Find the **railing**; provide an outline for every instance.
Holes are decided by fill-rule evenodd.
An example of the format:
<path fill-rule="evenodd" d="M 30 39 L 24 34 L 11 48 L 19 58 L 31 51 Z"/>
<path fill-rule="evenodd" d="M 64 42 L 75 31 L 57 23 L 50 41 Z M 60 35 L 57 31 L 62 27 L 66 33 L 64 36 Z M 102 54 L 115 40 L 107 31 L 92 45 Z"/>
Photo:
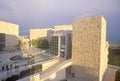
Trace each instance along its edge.
<path fill-rule="evenodd" d="M 40 76 L 40 80 L 41 80 L 48 77 L 49 76 L 54 73 L 58 71 L 63 68 L 70 66 L 72 64 L 71 59 L 70 60 L 66 60 L 59 63 L 61 64 L 57 64 L 56 67 L 53 68 L 46 72 L 45 72 L 42 73 L 41 71 Z"/>
<path fill-rule="evenodd" d="M 108 67 L 113 68 L 118 70 L 119 68 L 120 70 L 120 67 L 112 65 L 108 65 Z"/>
<path fill-rule="evenodd" d="M 51 59 L 41 62 L 37 62 L 33 64 L 25 66 L 25 64 L 20 64 L 19 67 L 19 72 L 16 73 L 15 68 L 13 66 L 12 70 L 8 70 L 13 72 L 11 75 L 10 73 L 8 77 L 7 73 L 9 73 L 5 68 L 5 71 L 2 71 L 0 74 L 1 76 L 2 72 L 4 72 L 4 76 L 2 75 L 4 77 L 1 78 L 0 76 L 0 80 L 3 80 L 13 75 L 19 74 L 20 72 L 28 69 L 32 68 L 32 66 L 33 66 L 47 62 L 49 62 L 55 60 L 60 60 L 58 58 L 54 58 L 53 60 L 51 57 Z M 30 75 L 33 75 L 33 73 L 28 73 L 24 76 L 26 77 Z M 22 69 L 20 68 L 25 67 Z M 15 64 L 14 63 L 14 65 L 15 65 Z"/>
<path fill-rule="evenodd" d="M 42 72 L 39 72 L 40 80 L 42 80 L 46 78 L 52 74 L 58 71 L 71 65 L 72 61 L 71 63 L 71 60 L 67 60 L 63 59 L 64 60 L 61 60 L 57 63 L 49 68 Z M 33 73 L 25 75 L 25 77 L 30 76 L 28 75 L 33 75 Z M 7 78 L 8 76 L 4 77 L 0 79 L 3 80 Z M 18 72 L 19 73 L 21 70 Z M 57 57 L 56 59 L 58 59 Z M 22 78 L 22 77 L 21 76 L 21 78 Z"/>

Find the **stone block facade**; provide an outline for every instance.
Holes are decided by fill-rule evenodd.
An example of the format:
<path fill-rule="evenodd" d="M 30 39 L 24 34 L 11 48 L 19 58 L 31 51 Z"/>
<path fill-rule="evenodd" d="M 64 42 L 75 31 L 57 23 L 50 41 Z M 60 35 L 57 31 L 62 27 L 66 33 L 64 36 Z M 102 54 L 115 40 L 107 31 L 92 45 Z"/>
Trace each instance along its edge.
<path fill-rule="evenodd" d="M 18 39 L 19 35 L 19 26 L 18 25 L 6 22 L 0 21 L 0 34 L 2 34 L 3 35 L 4 33 L 4 41 L 1 41 L 1 45 L 2 46 L 4 46 L 3 50 L 4 49 L 6 51 L 13 51 L 14 50 L 16 45 L 18 45 L 19 37 Z M 4 42 L 4 45 L 2 45 L 3 44 Z M 2 47 L 1 48 L 2 51 Z"/>
<path fill-rule="evenodd" d="M 72 30 L 73 29 L 72 25 L 58 25 L 54 27 L 55 32 L 56 31 L 67 30 Z"/>
<path fill-rule="evenodd" d="M 78 19 L 73 21 L 73 25 L 72 42 L 72 59 L 71 76 L 72 76 L 74 81 L 102 81 L 103 77 L 104 79 L 104 74 L 107 68 L 107 58 L 108 52 L 107 54 L 108 46 L 108 45 L 106 41 L 106 22 L 103 16 L 93 16 L 88 18 Z"/>
<path fill-rule="evenodd" d="M 17 38 L 19 35 L 19 25 L 11 23 L 0 21 L 0 33 L 3 33 L 11 35 L 15 35 Z"/>
<path fill-rule="evenodd" d="M 50 34 L 54 32 L 55 31 L 51 28 L 43 28 L 39 29 L 30 29 L 30 38 L 31 40 L 36 39 L 48 39 L 46 40 L 50 41 Z"/>

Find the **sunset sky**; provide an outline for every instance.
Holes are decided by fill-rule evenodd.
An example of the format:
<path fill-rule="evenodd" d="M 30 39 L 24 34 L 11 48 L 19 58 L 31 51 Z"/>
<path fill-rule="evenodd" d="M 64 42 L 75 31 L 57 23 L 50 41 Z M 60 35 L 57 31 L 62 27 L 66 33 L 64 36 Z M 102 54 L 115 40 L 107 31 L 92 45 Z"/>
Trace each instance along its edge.
<path fill-rule="evenodd" d="M 56 25 L 67 25 L 72 24 L 72 21 L 77 18 L 81 18 L 86 16 L 97 15 L 103 15 L 107 21 L 107 40 L 110 42 L 116 43 L 120 43 L 120 0 L 0 0 L 0 21 L 4 21 L 17 24 L 20 26 L 20 35 L 29 35 L 29 29 L 32 28 L 46 28 L 50 27 L 52 28 Z M 0 29 L 2 29 L 1 27 Z"/>

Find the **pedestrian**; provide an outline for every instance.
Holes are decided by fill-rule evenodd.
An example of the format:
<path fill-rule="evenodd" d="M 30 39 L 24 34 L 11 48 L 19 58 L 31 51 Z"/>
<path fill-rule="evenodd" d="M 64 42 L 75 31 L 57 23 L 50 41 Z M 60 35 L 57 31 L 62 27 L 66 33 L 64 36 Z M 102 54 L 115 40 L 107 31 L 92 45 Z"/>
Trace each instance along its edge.
<path fill-rule="evenodd" d="M 9 75 L 9 69 L 8 65 L 6 65 L 7 75 Z"/>
<path fill-rule="evenodd" d="M 17 69 L 19 73 L 19 65 L 17 65 Z"/>
<path fill-rule="evenodd" d="M 6 69 L 8 72 L 9 68 L 8 65 L 6 65 Z"/>
<path fill-rule="evenodd" d="M 10 68 L 12 71 L 12 65 L 11 63 Z"/>
<path fill-rule="evenodd" d="M 15 69 L 17 72 L 17 65 L 15 65 Z"/>
<path fill-rule="evenodd" d="M 4 65 L 2 68 L 2 71 L 6 70 L 5 69 Z"/>

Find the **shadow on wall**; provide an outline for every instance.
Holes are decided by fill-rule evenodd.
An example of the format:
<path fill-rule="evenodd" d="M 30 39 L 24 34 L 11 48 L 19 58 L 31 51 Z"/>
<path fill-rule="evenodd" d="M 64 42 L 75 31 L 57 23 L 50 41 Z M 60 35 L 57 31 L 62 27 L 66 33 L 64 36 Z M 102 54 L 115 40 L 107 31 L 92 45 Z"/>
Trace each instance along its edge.
<path fill-rule="evenodd" d="M 0 33 L 0 51 L 14 52 L 15 51 L 19 50 L 19 45 L 18 44 L 19 40 L 17 36 L 3 33 Z"/>
<path fill-rule="evenodd" d="M 45 80 L 43 81 L 61 81 L 66 78 L 66 74 L 65 71 L 66 73 L 65 69 L 61 69 L 63 70 L 59 70 L 58 72 L 54 73 L 51 75 Z"/>
<path fill-rule="evenodd" d="M 66 69 L 66 75 L 67 81 L 99 81 L 99 75 L 98 77 L 99 72 L 97 72 L 97 68 L 96 66 L 92 66 L 95 67 L 96 67 L 96 69 L 82 66 L 76 65 L 72 65 L 74 66 L 71 66 L 67 68 Z M 100 68 L 98 68 L 98 69 L 99 69 Z M 96 70 L 96 71 L 95 72 L 95 70 Z"/>

